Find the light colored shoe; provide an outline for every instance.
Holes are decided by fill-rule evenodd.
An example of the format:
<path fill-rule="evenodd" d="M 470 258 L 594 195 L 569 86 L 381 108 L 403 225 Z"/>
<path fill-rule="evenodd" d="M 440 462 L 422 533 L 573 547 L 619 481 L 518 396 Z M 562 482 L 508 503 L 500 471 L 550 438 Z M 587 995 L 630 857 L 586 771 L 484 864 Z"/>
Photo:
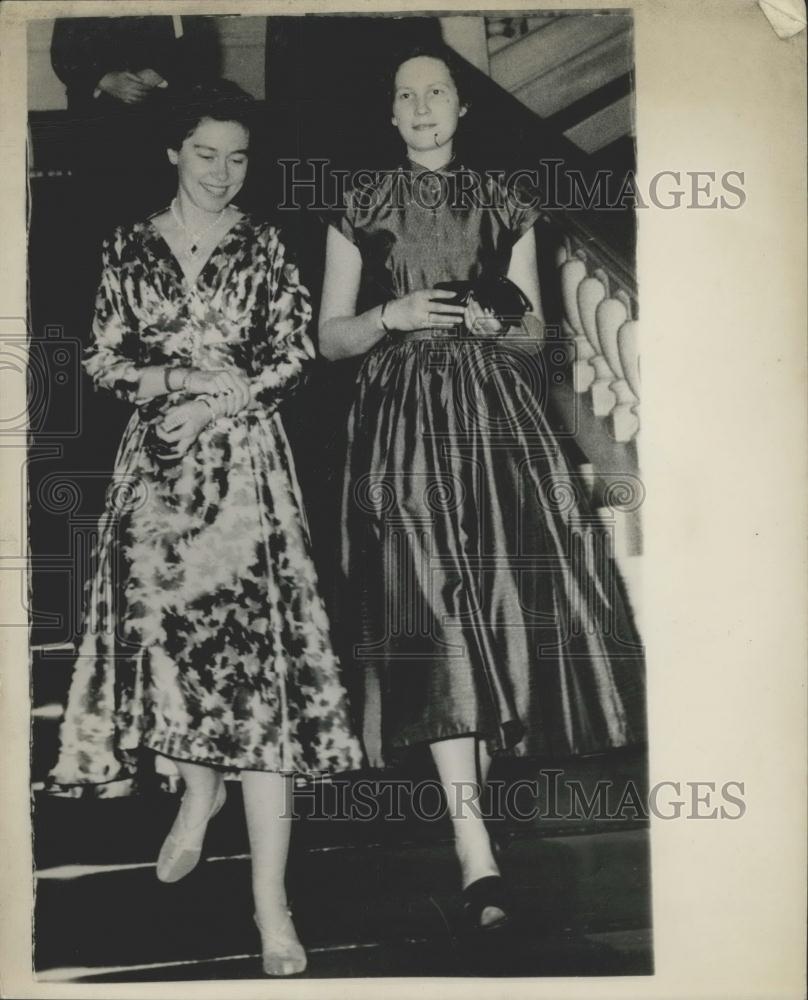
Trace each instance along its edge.
<path fill-rule="evenodd" d="M 256 913 L 253 918 L 261 935 L 262 947 L 262 960 L 263 970 L 266 975 L 275 977 L 297 975 L 305 971 L 307 966 L 307 958 L 306 953 L 298 938 L 292 919 L 291 911 L 287 908 L 282 922 L 267 929 L 262 926 Z"/>
<path fill-rule="evenodd" d="M 205 833 L 209 822 L 223 808 L 227 795 L 223 780 L 217 792 L 209 816 L 201 823 L 189 828 L 185 823 L 182 802 L 174 823 L 161 848 L 156 867 L 157 878 L 164 883 L 176 882 L 188 875 L 197 865 L 201 856 Z"/>

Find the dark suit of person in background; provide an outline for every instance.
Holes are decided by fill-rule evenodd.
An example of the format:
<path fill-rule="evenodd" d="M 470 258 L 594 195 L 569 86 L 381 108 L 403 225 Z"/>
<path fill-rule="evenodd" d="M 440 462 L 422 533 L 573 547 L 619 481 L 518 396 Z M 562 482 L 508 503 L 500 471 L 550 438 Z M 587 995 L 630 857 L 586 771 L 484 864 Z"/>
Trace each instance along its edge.
<path fill-rule="evenodd" d="M 51 48 L 53 69 L 66 86 L 69 111 L 98 113 L 141 104 L 164 89 L 154 77 L 141 79 L 138 75 L 148 70 L 170 87 L 193 84 L 218 75 L 220 59 L 218 35 L 214 19 L 202 16 L 153 16 L 145 17 L 59 18 L 55 20 Z"/>
<path fill-rule="evenodd" d="M 55 18 L 50 55 L 54 71 L 65 85 L 73 142 L 72 166 L 77 178 L 78 201 L 92 206 L 93 238 L 101 237 L 112 225 L 160 208 L 168 173 L 160 132 L 161 115 L 173 92 L 218 77 L 220 66 L 220 44 L 215 17 L 176 16 Z"/>

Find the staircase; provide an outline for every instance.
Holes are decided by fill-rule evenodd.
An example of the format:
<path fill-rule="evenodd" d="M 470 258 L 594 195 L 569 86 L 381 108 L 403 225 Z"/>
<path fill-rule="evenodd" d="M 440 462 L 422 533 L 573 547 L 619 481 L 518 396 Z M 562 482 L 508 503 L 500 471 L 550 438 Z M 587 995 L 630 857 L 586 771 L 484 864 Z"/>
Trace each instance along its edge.
<path fill-rule="evenodd" d="M 485 17 L 491 78 L 528 108 L 561 132 L 583 152 L 609 158 L 620 145 L 633 140 L 633 105 L 631 80 L 633 61 L 631 12 L 617 11 L 597 14 L 551 13 L 520 17 Z"/>
<path fill-rule="evenodd" d="M 79 348 L 86 319 L 64 262 L 73 247 L 69 173 L 59 169 L 64 129 L 51 114 L 36 127 L 38 175 L 33 178 L 31 253 L 33 354 L 41 357 L 50 393 L 32 426 L 35 443 L 29 454 L 34 581 L 34 618 L 32 771 L 35 869 L 35 970 L 41 981 L 88 983 L 259 978 L 259 939 L 251 920 L 248 852 L 238 781 L 228 782 L 228 803 L 210 827 L 205 859 L 186 881 L 166 886 L 156 880 L 153 863 L 177 808 L 177 797 L 154 781 L 127 798 L 57 797 L 44 792 L 44 780 L 54 759 L 76 635 L 70 595 L 86 571 L 87 538 L 100 511 L 122 408 L 92 395 L 82 399 L 76 365 L 63 363 L 69 378 L 58 382 L 58 351 Z M 416 756 L 406 771 L 348 775 L 329 782 L 299 785 L 289 882 L 296 922 L 311 961 L 306 977 L 647 975 L 652 973 L 648 818 L 629 807 L 612 816 L 569 815 L 563 799 L 552 809 L 547 784 L 550 767 L 563 769 L 563 782 L 577 781 L 589 799 L 600 781 L 646 789 L 645 753 L 641 750 L 561 762 L 499 762 L 491 778 L 508 783 L 529 782 L 519 805 L 539 815 L 495 824 L 510 836 L 500 864 L 514 891 L 514 927 L 504 939 L 470 947 L 460 930 L 456 867 L 447 819 L 418 816 L 407 801 L 398 819 L 333 818 L 338 791 L 350 798 L 365 780 L 379 800 L 398 783 L 435 779 L 428 761 Z M 540 224 L 542 290 L 552 331 L 547 353 L 555 425 L 614 530 L 615 548 L 631 588 L 636 575 L 640 546 L 637 511 L 642 498 L 614 485 L 639 483 L 636 443 L 640 409 L 636 290 L 624 229 L 565 214 Z M 632 144 L 630 118 L 630 19 L 619 13 L 593 19 L 571 14 L 505 19 L 517 23 L 500 32 L 500 18 L 486 18 L 491 79 L 480 74 L 503 157 L 538 158 L 556 151 L 591 166 Z M 308 151 L 335 148 L 327 127 L 345 130 L 347 120 L 318 121 L 315 94 L 292 122 Z M 276 52 L 272 81 L 314 86 L 303 65 L 295 79 Z M 323 55 L 332 50 L 335 26 L 321 22 Z M 86 420 L 66 434 L 74 410 Z M 289 42 L 288 60 L 294 66 L 300 55 Z M 65 326 L 50 329 L 55 314 Z"/>
<path fill-rule="evenodd" d="M 571 461 L 589 487 L 592 498 L 613 533 L 613 548 L 628 586 L 636 616 L 641 619 L 640 559 L 642 547 L 640 511 L 644 498 L 636 441 L 640 427 L 640 381 L 638 303 L 634 267 L 634 221 L 631 214 L 611 211 L 581 211 L 573 208 L 549 213 L 537 228 L 537 242 L 544 252 L 540 267 L 548 323 L 547 349 L 549 396 L 557 434 L 572 447 Z M 490 16 L 483 18 L 488 64 L 483 66 L 492 81 L 530 113 L 547 157 L 551 136 L 561 136 L 578 154 L 558 148 L 566 163 L 592 177 L 598 171 L 608 172 L 617 191 L 626 175 L 635 169 L 633 79 L 633 19 L 630 10 L 578 13 L 550 12 L 520 16 Z"/>
<path fill-rule="evenodd" d="M 469 946 L 460 932 L 457 874 L 447 819 L 435 817 L 437 800 L 424 794 L 421 817 L 401 798 L 400 819 L 337 819 L 338 802 L 350 801 L 359 781 L 372 783 L 374 801 L 386 804 L 405 780 L 435 780 L 425 761 L 415 758 L 407 772 L 345 776 L 326 783 L 299 785 L 288 882 L 298 930 L 309 952 L 308 978 L 391 976 L 452 976 L 644 975 L 652 973 L 648 825 L 629 805 L 617 818 L 566 818 L 568 800 L 562 792 L 551 810 L 547 772 L 535 762 L 512 762 L 491 775 L 494 780 L 533 782 L 519 800 L 519 811 L 542 810 L 538 818 L 507 823 L 510 839 L 500 863 L 514 890 L 514 928 L 505 939 Z M 44 793 L 41 783 L 56 751 L 56 732 L 72 663 L 67 653 L 41 652 L 34 661 L 34 797 L 36 972 L 39 980 L 51 982 L 113 982 L 260 978 L 259 939 L 251 920 L 248 850 L 238 781 L 228 781 L 228 802 L 210 826 L 204 862 L 183 882 L 165 886 L 155 878 L 154 861 L 175 813 L 178 797 L 153 785 L 132 796 L 108 799 L 60 797 Z M 621 753 L 552 765 L 564 769 L 563 782 L 579 781 L 590 799 L 598 780 L 646 787 L 642 752 Z M 607 808 L 614 813 L 620 793 L 612 794 Z"/>

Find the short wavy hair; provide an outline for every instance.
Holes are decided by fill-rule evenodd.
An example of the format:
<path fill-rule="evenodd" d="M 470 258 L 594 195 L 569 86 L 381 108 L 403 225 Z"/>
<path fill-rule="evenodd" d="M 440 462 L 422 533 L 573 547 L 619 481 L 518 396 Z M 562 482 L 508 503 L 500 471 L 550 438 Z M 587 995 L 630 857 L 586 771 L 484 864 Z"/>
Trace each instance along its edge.
<path fill-rule="evenodd" d="M 179 150 L 184 142 L 196 129 L 202 121 L 208 119 L 224 122 L 234 122 L 243 126 L 251 136 L 255 132 L 257 121 L 257 102 L 236 84 L 226 78 L 195 85 L 172 96 L 163 121 L 163 140 L 166 148 Z"/>

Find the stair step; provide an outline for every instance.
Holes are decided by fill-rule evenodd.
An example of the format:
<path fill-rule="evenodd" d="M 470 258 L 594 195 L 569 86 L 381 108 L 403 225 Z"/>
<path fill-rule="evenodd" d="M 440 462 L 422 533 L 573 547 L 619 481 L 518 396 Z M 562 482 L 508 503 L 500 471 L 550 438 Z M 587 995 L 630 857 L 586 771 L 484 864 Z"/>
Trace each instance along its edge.
<path fill-rule="evenodd" d="M 36 897 L 36 970 L 103 968 L 186 961 L 206 961 L 258 952 L 258 935 L 251 922 L 249 867 L 246 859 L 204 862 L 183 882 L 167 886 L 157 882 L 152 868 L 130 869 L 73 879 L 40 879 Z M 301 939 L 312 949 L 354 945 L 396 945 L 425 938 L 448 945 L 447 926 L 455 927 L 459 917 L 456 862 L 450 844 L 415 847 L 358 848 L 344 851 L 298 854 L 290 868 L 289 887 Z M 629 830 L 621 832 L 515 841 L 502 859 L 502 871 L 514 889 L 515 915 L 530 947 L 550 935 L 562 933 L 578 940 L 586 935 L 645 930 L 650 926 L 647 830 Z"/>
<path fill-rule="evenodd" d="M 333 978 L 450 975 L 449 955 L 429 942 L 406 942 L 401 944 L 372 944 L 323 949 L 308 949 L 309 969 L 300 979 Z M 146 982 L 264 979 L 257 950 L 254 954 L 226 956 L 212 960 L 191 961 L 183 963 L 151 963 L 130 967 L 95 971 L 85 968 L 55 969 L 38 977 L 41 981 L 98 983 L 111 982 Z"/>
<path fill-rule="evenodd" d="M 545 13 L 524 19 L 524 29 L 513 35 L 495 34 L 489 34 L 487 40 L 489 58 L 493 57 L 498 52 L 529 34 L 542 30 L 559 17 L 565 15 L 557 13 Z M 488 17 L 487 22 L 500 19 Z"/>
<path fill-rule="evenodd" d="M 579 936 L 551 934 L 537 940 L 511 939 L 506 952 L 500 940 L 472 954 L 451 949 L 441 940 L 388 943 L 308 950 L 309 966 L 302 979 L 336 978 L 478 976 L 530 977 L 569 976 L 633 976 L 653 974 L 650 931 L 640 931 Z M 155 963 L 116 970 L 58 969 L 38 976 L 41 981 L 98 983 L 109 982 L 149 982 L 263 979 L 257 952 L 250 956 L 240 955 L 182 963 Z"/>
<path fill-rule="evenodd" d="M 527 80 L 514 91 L 514 95 L 528 108 L 543 118 L 549 118 L 606 86 L 614 80 L 631 72 L 633 65 L 632 37 L 630 32 L 621 32 L 610 36 L 597 44 L 580 52 L 561 65 L 534 79 Z"/>
<path fill-rule="evenodd" d="M 481 955 L 450 949 L 442 939 L 362 945 L 308 950 L 309 967 L 302 979 L 328 978 L 423 977 L 482 975 L 516 977 L 564 976 L 651 975 L 653 971 L 650 930 L 639 930 L 580 936 L 552 934 L 531 941 L 523 936 L 511 941 L 507 953 L 498 940 Z M 253 955 L 236 955 L 184 963 L 153 963 L 121 969 L 55 969 L 38 977 L 41 981 L 102 983 L 107 982 L 191 981 L 262 979 L 258 952 Z"/>
<path fill-rule="evenodd" d="M 450 839 L 451 827 L 447 817 L 433 818 L 439 806 L 434 773 L 426 761 L 414 754 L 407 768 L 338 776 L 332 783 L 315 783 L 296 790 L 294 810 L 303 819 L 292 827 L 295 846 L 302 850 L 323 850 L 356 846 L 436 843 Z M 491 775 L 492 782 L 507 782 L 507 788 L 520 790 L 511 799 L 511 807 L 528 818 L 511 818 L 506 826 L 516 834 L 538 836 L 587 833 L 646 825 L 645 817 L 635 815 L 630 803 L 618 818 L 614 818 L 626 789 L 636 789 L 640 799 L 647 784 L 644 750 L 634 750 L 546 765 L 526 760 L 496 761 Z M 35 863 L 38 870 L 73 865 L 116 865 L 152 863 L 177 811 L 178 797 L 154 789 L 120 799 L 73 798 L 37 793 L 34 800 Z M 239 781 L 227 781 L 228 801 L 210 827 L 206 847 L 208 855 L 225 857 L 246 854 L 248 849 Z M 604 796 L 605 814 L 588 817 L 579 802 L 573 810 L 567 790 L 576 782 L 589 800 L 606 781 L 613 785 Z M 370 819 L 356 818 L 362 791 L 366 801 L 378 804 L 377 814 Z M 420 801 L 424 813 L 416 815 L 411 789 L 417 782 L 431 782 Z M 550 788 L 555 779 L 560 790 L 553 809 Z M 397 802 L 401 805 L 400 819 L 392 819 L 391 804 Z M 38 735 L 50 722 L 40 719 Z M 506 825 L 494 820 L 492 830 Z M 350 818 L 344 819 L 347 804 Z"/>
<path fill-rule="evenodd" d="M 621 98 L 565 131 L 565 136 L 590 155 L 625 136 L 633 134 L 634 103 L 632 94 Z"/>
<path fill-rule="evenodd" d="M 610 14 L 599 17 L 582 14 L 558 18 L 541 31 L 526 35 L 492 56 L 490 60 L 490 74 L 492 79 L 509 92 L 513 92 L 533 80 L 560 67 L 581 53 L 615 35 L 630 32 L 632 27 L 631 17 L 624 14 Z"/>

